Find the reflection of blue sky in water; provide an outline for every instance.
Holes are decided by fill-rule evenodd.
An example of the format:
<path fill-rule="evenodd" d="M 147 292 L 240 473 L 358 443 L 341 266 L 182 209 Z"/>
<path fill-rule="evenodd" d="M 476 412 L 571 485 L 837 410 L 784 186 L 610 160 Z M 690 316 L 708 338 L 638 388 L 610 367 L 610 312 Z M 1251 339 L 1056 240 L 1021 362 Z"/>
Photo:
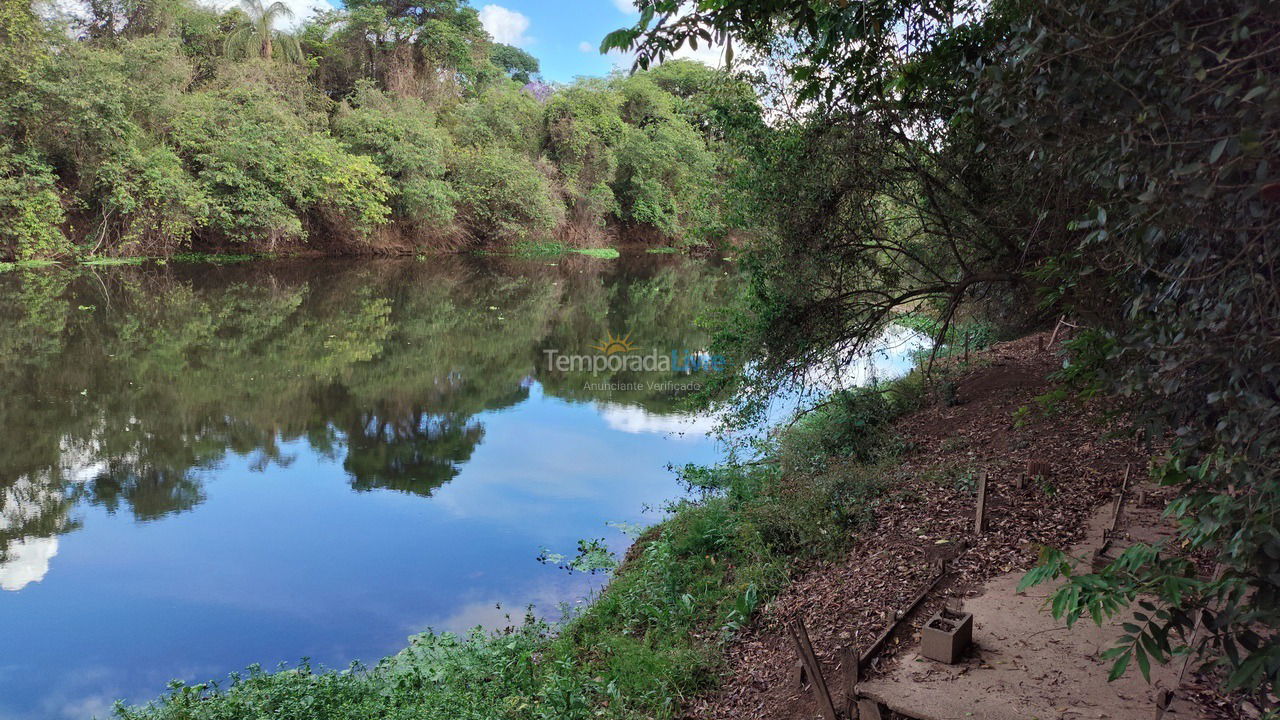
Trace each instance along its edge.
<path fill-rule="evenodd" d="M 536 561 L 541 548 L 570 552 L 581 538 L 601 538 L 621 552 L 630 539 L 606 523 L 648 523 L 680 489 L 666 463 L 713 462 L 718 454 L 703 425 L 687 424 L 674 399 L 653 393 L 603 393 L 584 390 L 585 376 L 544 374 L 540 347 L 583 349 L 610 331 L 632 330 L 656 346 L 698 347 L 692 313 L 722 294 L 727 281 L 715 265 L 642 257 L 609 262 L 585 258 L 494 265 L 455 257 L 427 263 L 268 265 L 12 275 L 0 280 L 0 310 L 13 321 L 0 330 L 0 430 L 9 439 L 0 456 L 0 720 L 104 716 L 117 696 L 142 702 L 162 693 L 168 680 L 205 681 L 258 662 L 268 668 L 305 657 L 331 667 L 377 660 L 404 647 L 407 637 L 428 627 L 456 631 L 521 618 L 530 603 L 545 617 L 590 596 L 605 577 L 566 573 Z M 622 382 L 671 380 L 623 375 L 594 379 Z"/>
<path fill-rule="evenodd" d="M 653 521 L 643 509 L 658 506 L 675 492 L 674 476 L 662 469 L 663 462 L 711 462 L 716 452 L 707 438 L 675 440 L 662 433 L 611 428 L 596 406 L 544 397 L 535 387 L 530 399 L 510 409 L 478 415 L 487 434 L 459 475 L 428 498 L 386 491 L 353 496 L 341 463 L 317 457 L 300 441 L 283 448 L 297 459 L 290 467 L 251 471 L 246 458 L 230 457 L 206 486 L 208 498 L 194 511 L 143 524 L 93 508 L 84 512 L 84 529 L 56 538 L 55 571 L 17 592 L 0 595 L 0 625 L 6 628 L 4 660 L 0 668 L 0 717 L 85 717 L 84 709 L 118 694 L 140 699 L 157 694 L 171 677 L 202 681 L 257 661 L 265 666 L 306 656 L 335 667 L 356 659 L 371 662 L 404 646 L 407 636 L 426 627 L 459 631 L 479 623 L 501 622 L 506 612 L 519 619 L 529 602 L 552 614 L 558 602 L 582 600 L 604 580 L 601 576 L 570 575 L 535 562 L 539 547 L 569 550 L 583 537 L 602 537 L 620 551 L 629 539 L 604 523 Z"/>

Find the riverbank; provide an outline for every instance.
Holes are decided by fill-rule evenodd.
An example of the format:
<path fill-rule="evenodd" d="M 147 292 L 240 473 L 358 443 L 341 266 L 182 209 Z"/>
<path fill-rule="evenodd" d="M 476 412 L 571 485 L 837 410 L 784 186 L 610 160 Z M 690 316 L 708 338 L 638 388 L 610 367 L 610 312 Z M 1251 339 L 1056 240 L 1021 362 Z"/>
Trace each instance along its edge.
<path fill-rule="evenodd" d="M 507 248 L 472 250 L 455 250 L 423 252 L 406 249 L 391 251 L 369 250 L 345 250 L 341 252 L 327 252 L 316 250 L 301 250 L 285 252 L 183 252 L 165 256 L 142 255 L 106 256 L 89 256 L 77 258 L 0 261 L 0 272 L 37 269 L 61 266 L 109 267 L 139 265 L 150 263 L 205 263 L 224 265 L 266 260 L 295 259 L 320 259 L 346 257 L 369 258 L 412 258 L 423 260 L 434 257 L 476 255 L 531 259 L 554 258 L 572 255 L 577 255 L 606 260 L 615 259 L 624 254 L 679 255 L 695 257 L 716 256 L 716 248 L 701 246 L 679 247 L 668 245 L 652 246 L 634 243 L 600 247 L 575 247 L 556 242 L 540 243 L 519 243 Z"/>
<path fill-rule="evenodd" d="M 169 697 L 145 709 L 121 710 L 124 718 L 217 718 L 259 715 L 277 718 L 385 717 L 468 718 L 811 717 L 811 698 L 788 679 L 796 660 L 783 626 L 792 619 L 804 619 L 822 661 L 833 668 L 838 650 L 877 635 L 886 613 L 919 590 L 936 559 L 949 558 L 957 572 L 928 596 L 923 612 L 993 576 L 1031 566 L 1041 545 L 1066 548 L 1079 539 L 1089 516 L 1110 499 L 1125 466 L 1145 469 L 1146 452 L 1112 432 L 1120 428 L 1099 399 L 1082 405 L 1048 378 L 1061 361 L 1040 333 L 934 368 L 954 394 L 932 394 L 918 371 L 876 392 L 858 392 L 789 426 L 765 462 L 683 470 L 694 498 L 675 503 L 667 520 L 642 534 L 599 599 L 558 628 L 530 617 L 497 634 L 418 635 L 406 650 L 368 670 L 251 672 L 226 686 L 177 686 Z M 983 474 L 1004 478 L 1027 476 L 1020 487 L 993 483 L 987 535 L 970 538 L 977 478 Z M 832 444 L 832 427 L 859 428 Z M 890 649 L 911 634 L 908 627 L 889 640 Z"/>

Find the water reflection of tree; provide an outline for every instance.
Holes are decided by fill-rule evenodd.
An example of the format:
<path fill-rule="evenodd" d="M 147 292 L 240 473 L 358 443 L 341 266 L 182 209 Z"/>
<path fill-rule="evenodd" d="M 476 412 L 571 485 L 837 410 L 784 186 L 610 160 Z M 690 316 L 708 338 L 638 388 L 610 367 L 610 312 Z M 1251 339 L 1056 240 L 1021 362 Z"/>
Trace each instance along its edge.
<path fill-rule="evenodd" d="M 76 498 L 56 482 L 51 482 L 47 476 L 23 476 L 0 482 L 0 567 L 10 560 L 10 548 L 13 543 L 27 537 L 51 537 L 77 529 L 80 525 L 71 515 Z"/>
<path fill-rule="evenodd" d="M 412 416 L 395 421 L 379 416 L 365 416 L 346 431 L 347 453 L 343 466 L 350 475 L 353 488 L 359 491 L 386 489 L 426 496 L 456 476 L 484 435 L 483 426 L 462 416 L 450 415 L 439 416 L 417 411 Z"/>
<path fill-rule="evenodd" d="M 202 482 L 187 468 L 175 468 L 151 466 L 135 467 L 128 463 L 109 462 L 109 469 L 89 482 L 85 489 L 90 503 L 102 506 L 112 513 L 116 512 L 123 506 L 127 506 L 134 518 L 141 521 L 156 520 L 166 515 L 189 510 L 205 500 Z"/>
<path fill-rule="evenodd" d="M 0 428 L 7 438 L 0 459 L 0 490 L 27 493 L 21 522 L 0 519 L 0 564 L 9 543 L 24 537 L 50 537 L 75 528 L 72 507 L 81 500 L 146 521 L 187 510 L 204 501 L 201 469 L 214 468 L 231 454 L 244 456 L 255 469 L 290 463 L 289 445 L 298 441 L 344 465 L 356 490 L 388 489 L 426 495 L 453 478 L 485 436 L 476 414 L 518 404 L 528 397 L 530 377 L 543 383 L 545 392 L 574 400 L 610 399 L 662 413 L 674 406 L 671 398 L 645 393 L 605 396 L 582 389 L 581 377 L 558 377 L 542 368 L 544 347 L 581 352 L 608 331 L 629 331 L 646 346 L 696 347 L 702 340 L 693 319 L 719 293 L 721 274 L 694 263 L 642 261 L 640 266 L 574 257 L 556 263 L 503 261 L 500 267 L 468 258 L 363 264 L 319 263 L 223 268 L 172 265 L 75 272 L 58 270 L 0 276 L 0 314 L 10 319 L 0 331 Z M 17 517 L 16 501 L 8 499 L 0 517 Z"/>

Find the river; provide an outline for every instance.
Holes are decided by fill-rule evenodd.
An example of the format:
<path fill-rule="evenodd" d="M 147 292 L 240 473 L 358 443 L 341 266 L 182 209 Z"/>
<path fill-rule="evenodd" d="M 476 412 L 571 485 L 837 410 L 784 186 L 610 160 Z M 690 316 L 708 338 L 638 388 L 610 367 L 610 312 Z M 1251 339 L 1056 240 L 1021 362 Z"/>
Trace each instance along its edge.
<path fill-rule="evenodd" d="M 305 658 L 331 668 L 378 661 L 425 628 L 454 631 L 519 619 L 529 605 L 546 618 L 588 598 L 605 576 L 566 572 L 537 560 L 543 550 L 571 554 L 580 538 L 601 538 L 617 552 L 631 541 L 624 528 L 654 521 L 680 488 L 668 465 L 716 460 L 708 422 L 685 413 L 681 395 L 708 370 L 560 371 L 548 363 L 554 354 L 597 356 L 610 340 L 626 340 L 614 354 L 698 354 L 708 341 L 694 319 L 728 300 L 736 280 L 729 264 L 638 254 L 607 261 L 577 255 L 547 259 L 433 257 L 421 260 L 265 261 L 229 266 L 178 263 L 0 273 L 0 601 L 0 719 L 105 717 L 116 698 L 139 703 L 163 693 L 168 680 L 213 680 L 257 662 L 268 669 Z"/>

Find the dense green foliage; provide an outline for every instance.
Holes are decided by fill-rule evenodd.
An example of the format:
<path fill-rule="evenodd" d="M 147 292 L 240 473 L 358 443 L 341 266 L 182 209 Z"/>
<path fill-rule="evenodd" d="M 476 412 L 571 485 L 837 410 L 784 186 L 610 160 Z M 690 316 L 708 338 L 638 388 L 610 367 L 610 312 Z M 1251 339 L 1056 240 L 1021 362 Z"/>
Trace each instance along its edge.
<path fill-rule="evenodd" d="M 694 78 L 679 89 L 663 89 L 660 77 L 612 77 L 556 88 L 545 103 L 521 87 L 538 73 L 538 61 L 520 49 L 491 42 L 474 9 L 461 0 L 414 5 L 368 0 L 300 21 L 297 31 L 285 31 L 286 6 L 250 0 L 222 13 L 185 0 L 95 0 L 79 16 L 41 20 L 23 2 L 4 5 L 0 109 L 0 259 L 69 258 L 99 255 L 166 255 L 186 249 L 317 250 L 418 252 L 466 247 L 498 249 L 535 235 L 573 245 L 600 246 L 617 233 L 638 233 L 647 240 L 698 244 L 723 240 L 731 230 L 726 202 L 713 191 L 730 164 L 720 115 L 708 115 L 702 108 L 726 106 L 759 124 L 759 109 L 749 88 L 701 65 L 680 61 L 663 73 Z"/>
<path fill-rule="evenodd" d="M 725 326 L 720 346 L 747 359 L 750 376 L 726 379 L 748 417 L 762 406 L 758 398 L 803 378 L 806 369 L 834 354 L 855 353 L 906 309 L 935 318 L 938 338 L 947 338 L 958 313 L 980 314 L 1014 327 L 1066 314 L 1093 327 L 1094 342 L 1076 379 L 1093 395 L 1102 388 L 1129 396 L 1135 428 L 1155 440 L 1172 439 L 1172 455 L 1153 470 L 1156 478 L 1183 491 L 1170 513 L 1182 523 L 1181 543 L 1135 547 L 1102 573 L 1086 573 L 1055 554 L 1033 581 L 1070 574 L 1053 607 L 1068 620 L 1089 614 L 1099 621 L 1145 600 L 1113 655 L 1118 673 L 1133 659 L 1141 670 L 1188 647 L 1238 687 L 1274 686 L 1280 676 L 1280 463 L 1280 370 L 1280 284 L 1276 276 L 1280 222 L 1280 44 L 1280 7 L 1273 3 L 1188 0 L 1104 0 L 965 2 L 906 0 L 836 3 L 813 0 L 642 0 L 639 24 L 609 35 L 605 47 L 635 48 L 641 69 L 688 43 L 732 40 L 751 54 L 753 65 L 780 71 L 758 77 L 778 114 L 777 132 L 761 134 L 741 185 L 761 207 L 760 234 L 747 259 L 754 276 L 750 306 Z M 1188 555 L 1189 549 L 1212 557 L 1220 571 L 1206 574 Z"/>

